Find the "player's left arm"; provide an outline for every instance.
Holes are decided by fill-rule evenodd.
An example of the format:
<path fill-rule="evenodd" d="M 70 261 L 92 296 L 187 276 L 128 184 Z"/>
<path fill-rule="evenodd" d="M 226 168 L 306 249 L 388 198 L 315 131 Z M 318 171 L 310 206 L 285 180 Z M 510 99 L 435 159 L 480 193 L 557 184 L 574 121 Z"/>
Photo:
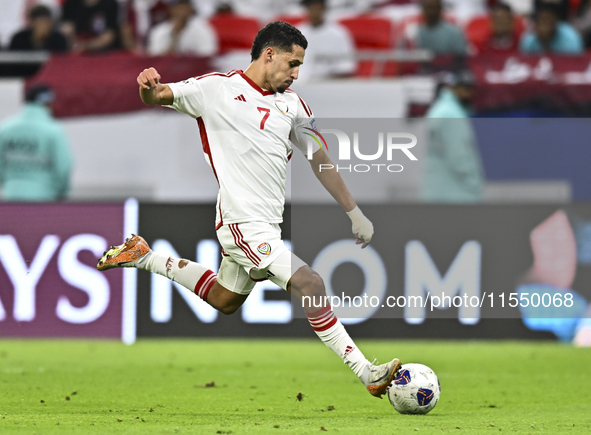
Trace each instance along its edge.
<path fill-rule="evenodd" d="M 374 232 L 373 225 L 369 219 L 363 214 L 353 199 L 347 187 L 329 157 L 321 147 L 312 156 L 310 162 L 312 169 L 316 176 L 324 187 L 345 211 L 352 221 L 352 231 L 356 238 L 356 244 L 363 244 L 361 248 L 365 248 L 370 242 Z"/>
<path fill-rule="evenodd" d="M 354 201 L 349 191 L 329 157 L 319 143 L 309 142 L 310 131 L 317 131 L 315 119 L 311 109 L 296 95 L 298 99 L 297 114 L 290 136 L 291 141 L 306 157 L 311 153 L 310 163 L 314 173 L 324 187 L 345 211 L 352 222 L 352 231 L 356 239 L 356 244 L 361 244 L 364 249 L 370 242 L 374 232 L 373 225 L 370 220 L 366 218 Z"/>

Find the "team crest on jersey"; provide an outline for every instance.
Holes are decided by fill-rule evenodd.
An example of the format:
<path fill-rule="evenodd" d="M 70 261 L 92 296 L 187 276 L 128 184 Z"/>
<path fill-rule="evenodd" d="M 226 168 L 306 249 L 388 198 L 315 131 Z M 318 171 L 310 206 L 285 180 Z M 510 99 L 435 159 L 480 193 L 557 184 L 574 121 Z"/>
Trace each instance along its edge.
<path fill-rule="evenodd" d="M 262 254 L 263 255 L 269 255 L 271 252 L 271 246 L 266 242 L 262 242 L 257 248 L 258 252 Z"/>
<path fill-rule="evenodd" d="M 287 114 L 288 110 L 288 106 L 286 102 L 281 100 L 275 100 L 275 104 L 276 106 L 284 115 Z"/>

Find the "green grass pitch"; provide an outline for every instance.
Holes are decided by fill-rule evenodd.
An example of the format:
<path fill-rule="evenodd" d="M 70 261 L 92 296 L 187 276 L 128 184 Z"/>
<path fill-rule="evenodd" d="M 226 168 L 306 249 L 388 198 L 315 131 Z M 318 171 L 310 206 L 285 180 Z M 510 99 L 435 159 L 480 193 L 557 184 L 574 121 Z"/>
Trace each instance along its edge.
<path fill-rule="evenodd" d="M 525 342 L 357 341 L 366 355 L 384 361 L 396 356 L 407 362 L 420 362 L 431 366 L 439 376 L 442 387 L 441 401 L 430 414 L 423 416 L 398 415 L 387 401 L 370 397 L 354 374 L 318 340 L 167 340 L 142 340 L 130 347 L 114 341 L 0 340 L 0 434 L 108 433 L 153 434 L 283 434 L 324 433 L 363 434 L 453 433 L 584 434 L 591 434 L 591 349 L 580 349 L 549 342 Z"/>

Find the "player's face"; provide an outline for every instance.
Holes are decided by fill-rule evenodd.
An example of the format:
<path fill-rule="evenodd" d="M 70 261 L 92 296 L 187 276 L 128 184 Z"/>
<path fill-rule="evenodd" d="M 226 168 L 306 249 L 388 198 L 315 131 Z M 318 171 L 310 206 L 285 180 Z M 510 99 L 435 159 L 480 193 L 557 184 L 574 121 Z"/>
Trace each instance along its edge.
<path fill-rule="evenodd" d="M 300 46 L 294 45 L 293 52 L 275 51 L 272 60 L 269 64 L 267 76 L 267 81 L 270 91 L 282 93 L 298 78 L 300 65 L 303 64 L 305 50 Z"/>

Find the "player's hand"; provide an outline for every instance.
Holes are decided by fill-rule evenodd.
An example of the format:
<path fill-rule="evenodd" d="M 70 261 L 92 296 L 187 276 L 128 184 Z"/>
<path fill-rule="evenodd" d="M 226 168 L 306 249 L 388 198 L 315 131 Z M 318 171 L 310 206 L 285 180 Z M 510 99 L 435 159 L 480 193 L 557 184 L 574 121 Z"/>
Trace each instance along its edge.
<path fill-rule="evenodd" d="M 356 244 L 362 244 L 362 249 L 368 245 L 372 238 L 374 231 L 373 225 L 371 221 L 366 217 L 365 217 L 357 205 L 354 209 L 346 213 L 350 218 L 352 222 L 352 231 L 356 239 Z"/>
<path fill-rule="evenodd" d="M 145 69 L 139 74 L 137 78 L 137 82 L 142 89 L 150 90 L 156 87 L 160 82 L 161 77 L 155 68 L 151 67 L 146 69 Z"/>

